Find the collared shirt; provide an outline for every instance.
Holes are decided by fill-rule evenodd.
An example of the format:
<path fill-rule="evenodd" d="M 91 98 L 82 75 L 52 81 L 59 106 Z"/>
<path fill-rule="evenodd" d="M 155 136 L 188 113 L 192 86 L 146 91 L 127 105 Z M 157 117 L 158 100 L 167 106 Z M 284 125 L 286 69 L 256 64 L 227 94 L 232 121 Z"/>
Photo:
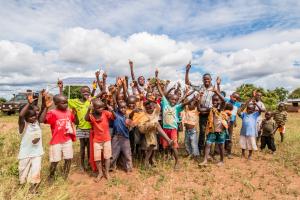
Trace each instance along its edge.
<path fill-rule="evenodd" d="M 205 106 L 203 107 L 211 108 L 212 106 L 212 97 L 214 94 L 213 90 L 213 86 L 211 84 L 207 89 L 203 84 L 199 86 L 197 86 L 191 85 L 191 86 L 195 91 L 199 92 L 203 92 L 203 96 L 201 100 L 201 105 Z"/>
<path fill-rule="evenodd" d="M 116 111 L 115 114 L 115 119 L 113 123 L 113 135 L 119 134 L 124 136 L 125 138 L 129 138 L 129 130 L 126 125 L 126 116 L 121 113 L 118 111 Z"/>

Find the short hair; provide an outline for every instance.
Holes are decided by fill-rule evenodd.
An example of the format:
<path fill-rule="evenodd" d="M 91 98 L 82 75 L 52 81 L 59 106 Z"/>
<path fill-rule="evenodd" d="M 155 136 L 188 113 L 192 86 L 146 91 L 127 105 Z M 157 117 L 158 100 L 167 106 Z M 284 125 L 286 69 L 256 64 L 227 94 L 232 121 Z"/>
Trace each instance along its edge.
<path fill-rule="evenodd" d="M 211 79 L 211 74 L 210 73 L 206 73 L 201 77 L 209 76 Z"/>
<path fill-rule="evenodd" d="M 80 90 L 85 89 L 85 88 L 90 90 L 90 88 L 89 87 L 85 85 L 86 86 L 82 86 L 80 89 Z"/>
<path fill-rule="evenodd" d="M 24 116 L 24 117 L 27 122 L 27 119 L 33 116 L 36 116 L 36 112 L 34 110 L 30 109 L 29 111 L 28 109 Z"/>
<path fill-rule="evenodd" d="M 66 98 L 68 98 L 66 96 L 59 94 L 57 94 L 53 96 L 53 100 L 54 104 L 57 104 L 59 100 L 59 98 L 63 97 Z"/>

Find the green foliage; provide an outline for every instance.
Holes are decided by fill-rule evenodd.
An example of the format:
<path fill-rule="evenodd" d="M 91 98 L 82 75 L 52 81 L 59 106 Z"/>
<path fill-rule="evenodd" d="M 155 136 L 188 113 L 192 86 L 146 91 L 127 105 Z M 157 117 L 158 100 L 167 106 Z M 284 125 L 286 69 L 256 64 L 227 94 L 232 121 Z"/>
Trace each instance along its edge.
<path fill-rule="evenodd" d="M 63 94 L 66 96 L 71 98 L 69 99 L 81 98 L 80 88 L 83 86 L 70 86 L 70 96 L 68 96 L 69 92 L 69 86 L 65 86 L 67 87 L 64 87 Z"/>
<path fill-rule="evenodd" d="M 5 98 L 1 97 L 0 98 L 0 104 L 3 103 L 5 103 L 7 100 Z"/>
<path fill-rule="evenodd" d="M 294 91 L 287 97 L 292 99 L 299 98 L 300 98 L 300 88 L 298 88 L 294 90 Z"/>
<path fill-rule="evenodd" d="M 252 92 L 255 90 L 262 93 L 262 100 L 268 110 L 275 110 L 279 102 L 286 100 L 288 94 L 288 90 L 282 87 L 278 88 L 276 88 L 273 90 L 265 90 L 264 88 L 255 86 L 256 85 L 250 84 L 244 84 L 239 87 L 235 90 L 240 94 L 241 100 L 243 102 L 250 98 L 252 96 Z"/>

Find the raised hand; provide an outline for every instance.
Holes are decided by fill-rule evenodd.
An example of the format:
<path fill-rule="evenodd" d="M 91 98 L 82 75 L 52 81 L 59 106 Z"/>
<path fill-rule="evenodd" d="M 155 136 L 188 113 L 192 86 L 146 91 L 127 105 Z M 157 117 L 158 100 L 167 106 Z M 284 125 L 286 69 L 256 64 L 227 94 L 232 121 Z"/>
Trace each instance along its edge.
<path fill-rule="evenodd" d="M 157 79 L 159 71 L 158 68 L 156 68 L 155 72 L 155 76 Z"/>
<path fill-rule="evenodd" d="M 63 81 L 58 79 L 57 84 L 57 85 L 60 89 L 63 88 Z"/>
<path fill-rule="evenodd" d="M 133 67 L 133 63 L 130 59 L 129 62 L 130 67 Z"/>
<path fill-rule="evenodd" d="M 47 108 L 50 108 L 52 105 L 53 104 L 52 97 L 47 94 L 45 96 L 45 104 Z"/>
<path fill-rule="evenodd" d="M 98 79 L 100 75 L 100 71 L 96 71 L 95 74 L 95 75 Z"/>
<path fill-rule="evenodd" d="M 92 88 L 96 90 L 97 88 L 97 82 L 94 80 L 92 84 Z"/>
<path fill-rule="evenodd" d="M 220 85 L 221 83 L 221 78 L 218 76 L 216 80 L 217 85 Z"/>
<path fill-rule="evenodd" d="M 255 90 L 252 92 L 252 96 L 255 97 L 256 97 L 257 93 L 257 91 Z"/>
<path fill-rule="evenodd" d="M 102 76 L 103 79 L 107 79 L 107 73 L 105 71 Z"/>
<path fill-rule="evenodd" d="M 189 61 L 189 62 L 186 66 L 186 70 L 190 70 L 191 68 L 191 61 Z"/>
<path fill-rule="evenodd" d="M 31 93 L 27 93 L 27 99 L 29 104 L 32 104 L 34 100 L 33 98 L 33 94 L 30 92 Z"/>

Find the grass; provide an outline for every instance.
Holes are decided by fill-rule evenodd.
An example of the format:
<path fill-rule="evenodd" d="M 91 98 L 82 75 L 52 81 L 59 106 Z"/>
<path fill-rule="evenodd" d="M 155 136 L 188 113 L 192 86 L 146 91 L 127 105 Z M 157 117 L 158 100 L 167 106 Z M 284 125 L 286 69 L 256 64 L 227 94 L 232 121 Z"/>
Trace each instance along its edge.
<path fill-rule="evenodd" d="M 262 153 L 257 153 L 258 162 L 271 162 L 272 168 L 268 170 L 270 175 L 266 176 L 257 169 L 252 170 L 245 176 L 243 169 L 232 165 L 227 165 L 223 168 L 226 172 L 223 177 L 233 186 L 234 194 L 226 191 L 231 186 L 223 185 L 224 190 L 215 190 L 216 185 L 222 184 L 221 174 L 215 174 L 218 169 L 213 164 L 205 168 L 199 168 L 195 162 L 181 157 L 182 171 L 177 174 L 172 171 L 173 161 L 164 162 L 161 158 L 157 160 L 157 167 L 152 169 L 145 169 L 142 164 L 135 162 L 136 170 L 133 176 L 129 175 L 120 177 L 118 173 L 112 176 L 110 180 L 101 186 L 103 188 L 97 192 L 97 197 L 102 198 L 106 197 L 109 199 L 124 199 L 124 191 L 129 199 L 138 199 L 140 193 L 146 192 L 147 196 L 144 199 L 178 199 L 178 196 L 187 199 L 218 199 L 235 197 L 236 198 L 252 199 L 252 193 L 257 192 L 267 192 L 269 187 L 273 186 L 272 179 L 276 179 L 283 182 L 269 196 L 275 199 L 279 197 L 278 195 L 288 195 L 293 198 L 299 198 L 300 195 L 298 190 L 293 188 L 286 188 L 284 184 L 293 184 L 286 175 L 287 173 L 294 176 L 300 176 L 300 139 L 299 128 L 300 114 L 289 114 L 289 118 L 285 140 L 283 144 L 277 143 L 277 153 L 273 157 L 266 152 Z M 76 199 L 70 190 L 71 187 L 79 188 L 89 183 L 79 181 L 74 183 L 68 181 L 64 181 L 61 177 L 61 169 L 63 162 L 60 163 L 55 183 L 50 186 L 46 181 L 48 174 L 49 163 L 48 158 L 48 145 L 51 133 L 48 126 L 42 126 L 43 132 L 43 143 L 45 152 L 42 163 L 42 181 L 40 186 L 38 195 L 33 195 L 28 192 L 29 186 L 20 187 L 18 183 L 18 162 L 17 158 L 20 142 L 20 138 L 17 127 L 17 116 L 5 116 L 0 113 L 0 183 L 0 199 L 54 199 L 61 200 L 68 199 Z M 75 156 L 72 163 L 71 173 L 78 173 L 79 159 L 79 147 L 77 142 L 74 146 Z M 239 156 L 240 152 L 238 144 L 238 137 L 236 134 L 234 150 Z M 276 141 L 279 141 L 279 136 L 276 134 Z M 254 182 L 259 177 L 260 183 Z M 270 180 L 266 180 L 268 176 L 272 176 Z"/>

